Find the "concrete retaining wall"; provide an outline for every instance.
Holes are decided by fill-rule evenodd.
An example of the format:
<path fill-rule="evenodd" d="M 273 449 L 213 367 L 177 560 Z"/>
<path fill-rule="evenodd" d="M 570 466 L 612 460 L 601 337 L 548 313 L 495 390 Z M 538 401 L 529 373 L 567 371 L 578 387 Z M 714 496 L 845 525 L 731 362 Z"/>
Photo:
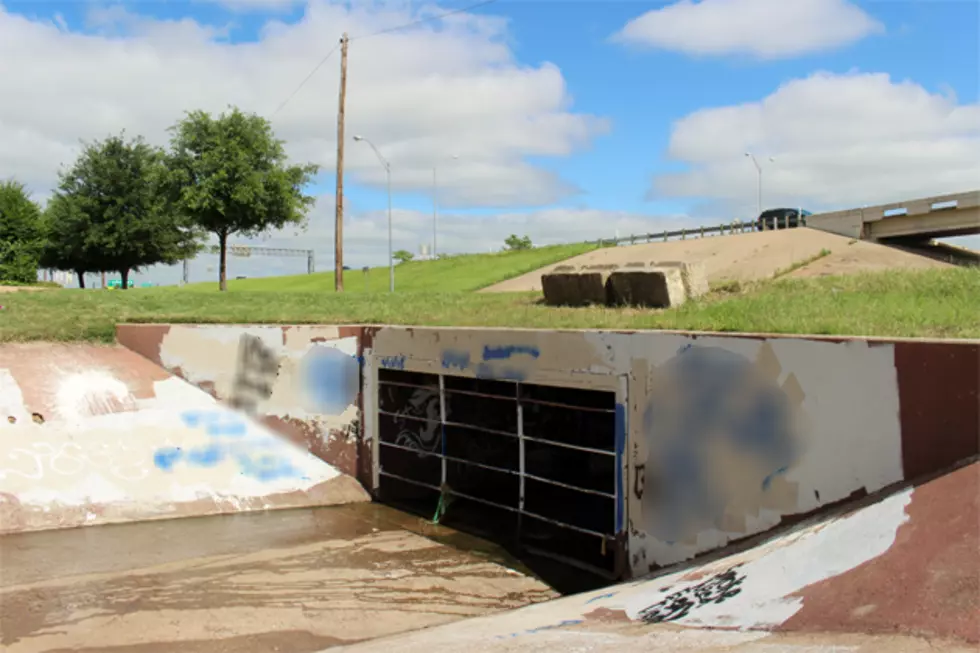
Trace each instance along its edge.
<path fill-rule="evenodd" d="M 36 344 L 0 347 L 0 533 L 258 509 L 333 504 L 364 500 L 368 497 L 355 480 L 238 411 L 218 404 L 212 396 L 169 374 L 134 353 L 120 347 Z"/>
<path fill-rule="evenodd" d="M 234 376 L 243 336 L 257 337 L 280 363 L 269 396 L 255 401 L 255 417 L 341 470 L 353 473 L 371 490 L 378 489 L 378 372 L 384 369 L 604 390 L 617 394 L 617 547 L 627 557 L 623 574 L 636 575 L 710 551 L 835 504 L 936 472 L 980 453 L 980 343 L 654 332 L 632 333 L 389 327 L 120 326 L 119 341 L 224 400 L 234 400 Z M 329 350 L 317 372 L 304 360 Z"/>
<path fill-rule="evenodd" d="M 936 471 L 977 453 L 980 440 L 980 343 L 645 333 L 565 332 L 387 327 L 367 330 L 365 359 L 376 367 L 612 390 L 623 386 L 618 489 L 622 535 L 629 554 L 629 570 L 635 575 L 707 552 L 821 508 Z M 365 374 L 365 396 L 371 396 L 377 373 L 373 368 Z"/>

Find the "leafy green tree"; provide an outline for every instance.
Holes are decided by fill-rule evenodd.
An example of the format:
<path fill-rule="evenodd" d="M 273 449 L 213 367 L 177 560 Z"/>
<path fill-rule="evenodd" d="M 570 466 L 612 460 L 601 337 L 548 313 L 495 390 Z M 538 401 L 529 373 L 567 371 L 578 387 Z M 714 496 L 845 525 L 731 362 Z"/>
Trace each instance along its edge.
<path fill-rule="evenodd" d="M 24 185 L 13 180 L 0 181 L 0 280 L 33 283 L 37 281 L 37 272 L 43 241 L 43 227 L 40 207 L 32 201 Z"/>
<path fill-rule="evenodd" d="M 172 264 L 195 255 L 200 248 L 201 231 L 195 229 L 188 219 L 168 203 L 167 175 L 163 151 L 148 145 L 141 137 L 128 141 L 122 136 L 111 136 L 104 141 L 87 144 L 73 166 L 62 174 L 47 221 L 49 243 L 44 259 L 58 269 L 72 269 L 77 273 L 87 271 L 119 271 L 123 289 L 128 289 L 129 271 L 160 263 Z"/>
<path fill-rule="evenodd" d="M 408 251 L 403 249 L 394 252 L 392 256 L 394 260 L 398 261 L 400 263 L 404 263 L 413 260 L 414 254 Z"/>
<path fill-rule="evenodd" d="M 227 237 L 236 234 L 251 237 L 271 229 L 281 228 L 289 224 L 302 224 L 314 199 L 303 194 L 302 189 L 318 171 L 316 164 L 288 165 L 283 142 L 275 138 L 269 122 L 262 117 L 233 109 L 215 118 L 203 111 L 192 112 L 172 128 L 171 152 L 168 163 L 174 202 L 195 225 L 215 235 L 219 243 L 219 290 L 226 290 Z"/>
<path fill-rule="evenodd" d="M 527 250 L 533 247 L 531 239 L 527 236 L 519 237 L 515 234 L 511 234 L 505 241 L 506 249 L 513 251 L 522 250 Z"/>

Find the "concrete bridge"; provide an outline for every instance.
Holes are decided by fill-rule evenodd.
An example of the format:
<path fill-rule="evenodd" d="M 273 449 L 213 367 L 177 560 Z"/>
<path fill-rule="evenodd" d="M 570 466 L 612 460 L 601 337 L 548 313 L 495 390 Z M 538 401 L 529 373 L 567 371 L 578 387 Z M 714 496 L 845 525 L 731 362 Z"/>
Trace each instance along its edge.
<path fill-rule="evenodd" d="M 813 215 L 807 218 L 807 226 L 824 231 L 859 239 L 874 241 L 925 241 L 936 238 L 944 238 L 980 234 L 980 190 L 958 193 Z"/>

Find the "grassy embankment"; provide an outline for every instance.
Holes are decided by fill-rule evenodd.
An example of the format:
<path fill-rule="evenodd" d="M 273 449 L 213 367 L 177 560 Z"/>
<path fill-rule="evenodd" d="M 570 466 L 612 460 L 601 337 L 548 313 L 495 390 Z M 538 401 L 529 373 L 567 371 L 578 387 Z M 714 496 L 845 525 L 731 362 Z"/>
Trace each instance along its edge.
<path fill-rule="evenodd" d="M 0 296 L 0 341 L 50 340 L 55 341 L 90 340 L 111 342 L 115 322 L 228 323 L 365 323 L 543 328 L 680 329 L 727 332 L 736 331 L 783 333 L 962 338 L 980 338 L 980 269 L 959 268 L 921 271 L 906 271 L 811 279 L 785 279 L 743 286 L 728 285 L 675 310 L 616 309 L 601 307 L 577 308 L 552 308 L 541 305 L 537 293 L 466 293 L 505 277 L 481 278 L 469 269 L 439 275 L 450 292 L 418 292 L 434 283 L 421 272 L 412 283 L 406 267 L 403 289 L 390 296 L 387 292 L 334 294 L 331 289 L 309 292 L 242 290 L 222 294 L 163 288 L 120 291 L 53 290 L 38 292 L 14 292 Z"/>

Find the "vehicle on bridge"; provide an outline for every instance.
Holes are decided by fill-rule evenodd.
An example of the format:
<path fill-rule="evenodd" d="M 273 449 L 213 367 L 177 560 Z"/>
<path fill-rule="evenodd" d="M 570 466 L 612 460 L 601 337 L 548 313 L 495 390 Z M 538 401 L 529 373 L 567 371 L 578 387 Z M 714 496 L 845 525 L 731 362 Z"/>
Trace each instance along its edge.
<path fill-rule="evenodd" d="M 806 218 L 812 214 L 811 212 L 800 208 L 776 208 L 763 211 L 756 221 L 756 227 L 758 231 L 788 228 L 793 228 L 806 225 Z"/>

